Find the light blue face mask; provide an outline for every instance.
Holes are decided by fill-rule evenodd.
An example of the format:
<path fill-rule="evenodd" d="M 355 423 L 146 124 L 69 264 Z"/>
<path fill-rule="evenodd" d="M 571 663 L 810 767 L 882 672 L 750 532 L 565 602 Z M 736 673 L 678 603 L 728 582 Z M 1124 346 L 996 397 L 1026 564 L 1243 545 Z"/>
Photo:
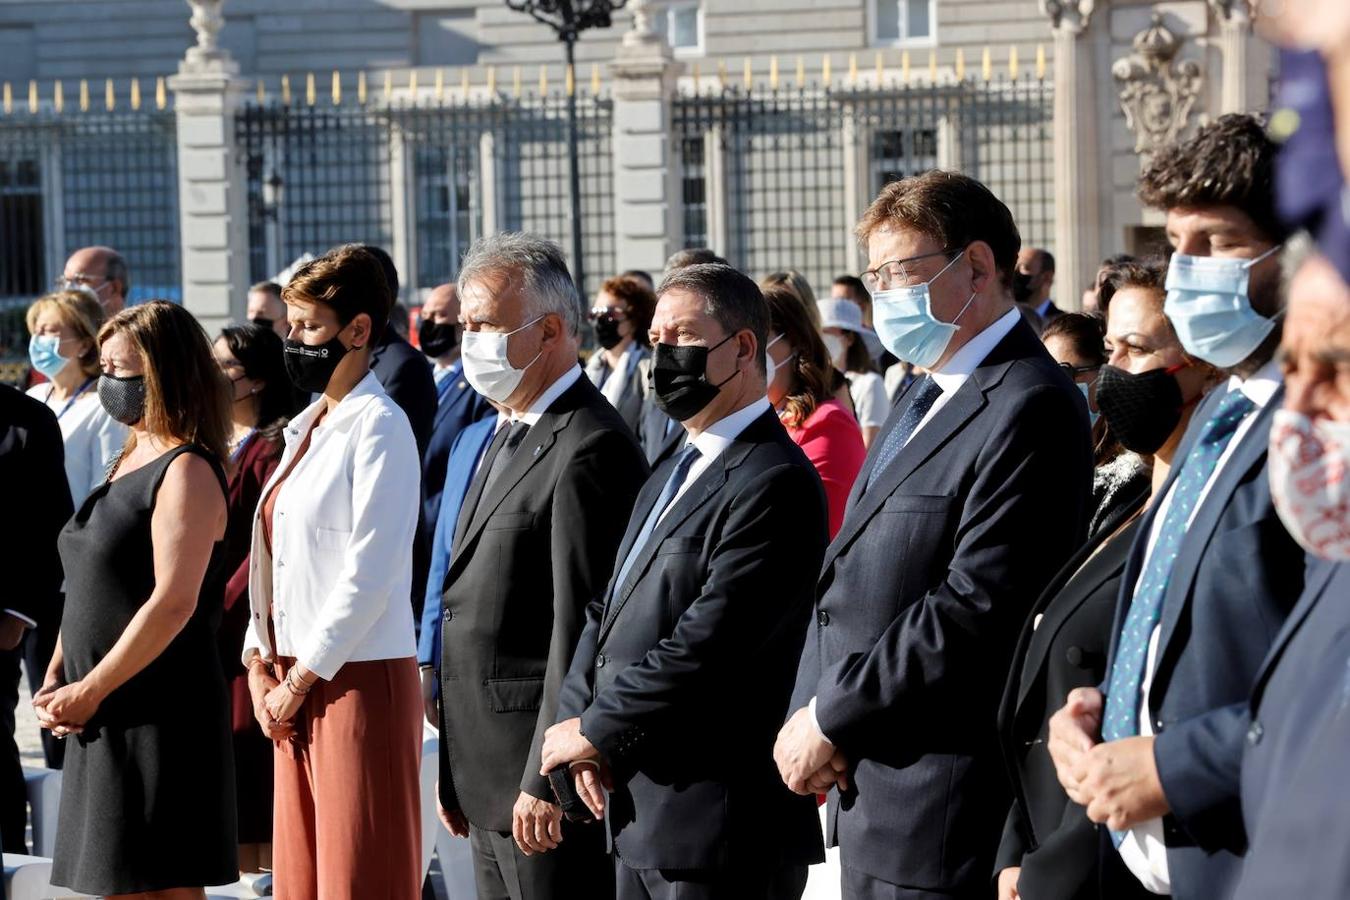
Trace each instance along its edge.
<path fill-rule="evenodd" d="M 1229 368 L 1237 365 L 1259 347 L 1275 326 L 1274 320 L 1261 316 L 1252 308 L 1248 294 L 1250 268 L 1281 249 L 1277 246 L 1252 259 L 1200 257 L 1179 253 L 1171 254 L 1166 281 L 1165 314 L 1172 324 L 1185 352 L 1220 368 Z"/>
<path fill-rule="evenodd" d="M 899 359 L 921 368 L 931 368 L 941 358 L 958 327 L 957 323 L 974 300 L 974 292 L 951 323 L 940 321 L 932 313 L 929 286 L 956 263 L 964 253 L 964 249 L 927 282 L 888 289 L 872 294 L 875 331 L 883 344 Z"/>
<path fill-rule="evenodd" d="M 57 335 L 33 335 L 30 340 L 29 353 L 30 362 L 33 368 L 47 378 L 52 380 L 65 366 L 69 360 L 59 355 L 60 339 Z"/>
<path fill-rule="evenodd" d="M 1090 426 L 1095 427 L 1100 414 L 1098 411 L 1092 409 L 1090 390 L 1095 381 L 1091 383 L 1076 383 L 1077 387 L 1083 395 L 1084 400 L 1089 412 L 1090 422 Z"/>

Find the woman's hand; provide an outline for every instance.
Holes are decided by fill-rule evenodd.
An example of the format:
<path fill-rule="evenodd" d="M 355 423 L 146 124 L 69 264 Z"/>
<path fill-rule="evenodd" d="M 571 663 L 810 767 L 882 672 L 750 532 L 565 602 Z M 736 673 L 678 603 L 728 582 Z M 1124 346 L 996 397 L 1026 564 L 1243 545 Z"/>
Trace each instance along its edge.
<path fill-rule="evenodd" d="M 294 728 L 290 723 L 277 721 L 270 712 L 266 704 L 266 699 L 271 692 L 278 687 L 278 681 L 262 666 L 254 665 L 250 666 L 248 680 L 254 715 L 265 736 L 275 742 L 290 738 L 294 733 Z"/>
<path fill-rule="evenodd" d="M 267 693 L 264 702 L 267 711 L 276 722 L 284 724 L 289 724 L 300 708 L 304 700 L 303 695 L 299 695 L 286 684 L 279 684 Z"/>
<path fill-rule="evenodd" d="M 59 737 L 80 733 L 87 722 L 96 712 L 104 697 L 85 681 L 78 681 L 68 685 L 45 684 L 33 700 L 33 704 L 40 726 L 51 730 Z"/>

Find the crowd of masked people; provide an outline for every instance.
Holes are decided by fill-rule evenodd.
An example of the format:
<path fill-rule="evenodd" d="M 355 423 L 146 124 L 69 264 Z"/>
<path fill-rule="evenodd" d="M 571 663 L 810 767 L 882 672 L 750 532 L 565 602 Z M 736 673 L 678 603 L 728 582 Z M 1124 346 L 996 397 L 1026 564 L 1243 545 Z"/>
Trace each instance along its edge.
<path fill-rule="evenodd" d="M 23 659 L 49 765 L 65 769 L 52 882 L 87 894 L 176 898 L 268 868 L 276 898 L 419 898 L 423 885 L 419 773 L 424 726 L 439 732 L 437 800 L 443 826 L 469 843 L 478 900 L 800 898 L 828 846 L 839 849 L 831 893 L 848 898 L 1334 898 L 1350 894 L 1350 809 L 1337 786 L 1350 737 L 1350 234 L 1343 182 L 1299 192 L 1302 172 L 1339 173 L 1324 68 L 1308 53 L 1286 60 L 1285 81 L 1302 117 L 1281 149 L 1257 118 L 1228 114 L 1153 156 L 1139 180 L 1140 199 L 1165 217 L 1170 256 L 1109 259 L 1089 291 L 1095 314 L 1060 312 L 1050 300 L 1054 258 L 1023 246 L 1010 210 L 975 178 L 936 170 L 885 185 L 856 226 L 868 268 L 820 297 L 791 269 L 754 281 L 705 249 L 676 254 L 657 285 L 641 271 L 607 279 L 586 310 L 557 245 L 519 232 L 482 238 L 420 308 L 415 348 L 391 324 L 399 275 L 379 247 L 345 244 L 250 292 L 247 321 L 211 336 L 177 304 L 124 305 L 130 266 L 110 247 L 85 248 L 27 315 L 36 387 L 0 391 L 0 488 L 11 515 L 0 616 L 9 745 Z M 6 852 L 24 852 L 23 778 L 16 749 L 6 755 L 0 829 Z"/>

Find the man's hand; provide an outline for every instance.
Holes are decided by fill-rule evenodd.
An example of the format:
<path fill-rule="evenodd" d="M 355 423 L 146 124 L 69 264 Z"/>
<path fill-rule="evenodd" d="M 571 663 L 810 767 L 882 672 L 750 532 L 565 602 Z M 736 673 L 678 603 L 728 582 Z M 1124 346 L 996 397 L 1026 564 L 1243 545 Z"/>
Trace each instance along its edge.
<path fill-rule="evenodd" d="M 561 827 L 562 811 L 560 806 L 521 792 L 513 808 L 512 833 L 517 845 L 526 856 L 544 853 L 557 847 L 563 839 Z"/>
<path fill-rule="evenodd" d="M 796 712 L 780 730 L 774 746 L 774 759 L 784 782 L 789 789 L 799 794 L 808 795 L 817 792 L 811 785 L 813 776 L 823 775 L 821 769 L 826 768 L 835 754 L 835 748 L 821 736 L 812 720 L 809 708 L 804 707 Z"/>
<path fill-rule="evenodd" d="M 469 837 L 469 823 L 461 810 L 446 810 L 440 801 L 439 780 L 436 785 L 437 807 L 438 817 L 446 829 L 455 837 L 465 838 Z"/>
<path fill-rule="evenodd" d="M 1017 885 L 1020 874 L 1020 867 L 1008 867 L 999 872 L 997 880 L 997 900 L 1021 900 Z"/>
<path fill-rule="evenodd" d="M 25 622 L 16 616 L 6 613 L 0 612 L 0 651 L 13 650 L 21 641 L 27 626 Z"/>
<path fill-rule="evenodd" d="M 572 764 L 571 769 L 575 782 L 576 791 L 596 819 L 603 820 L 606 800 L 606 791 L 613 791 L 613 779 L 611 770 L 602 764 L 584 761 Z"/>
<path fill-rule="evenodd" d="M 1086 754 L 1080 768 L 1082 791 L 1091 798 L 1087 808 L 1088 817 L 1094 822 L 1107 825 L 1112 831 L 1124 831 L 1144 821 L 1161 817 L 1171 810 L 1162 788 L 1153 751 L 1154 740 L 1153 736 L 1138 736 L 1099 744 Z"/>
<path fill-rule="evenodd" d="M 1099 741 L 1101 721 L 1104 702 L 1102 694 L 1094 688 L 1078 688 L 1069 693 L 1066 704 L 1050 718 L 1048 748 L 1058 779 L 1072 801 L 1086 807 L 1093 797 L 1082 789 L 1081 780 L 1085 757 Z"/>
<path fill-rule="evenodd" d="M 832 788 L 837 786 L 840 791 L 846 791 L 848 787 L 848 762 L 842 753 L 836 750 L 827 763 L 807 778 L 807 786 L 810 793 L 825 794 Z"/>
<path fill-rule="evenodd" d="M 436 694 L 437 686 L 437 676 L 434 668 L 427 667 L 420 670 L 421 689 L 424 714 L 428 723 L 434 727 L 439 727 L 439 713 Z"/>
<path fill-rule="evenodd" d="M 594 746 L 580 731 L 580 717 L 574 717 L 552 726 L 545 731 L 541 754 L 541 775 L 547 776 L 549 772 L 560 766 L 587 760 L 599 760 L 601 754 Z"/>

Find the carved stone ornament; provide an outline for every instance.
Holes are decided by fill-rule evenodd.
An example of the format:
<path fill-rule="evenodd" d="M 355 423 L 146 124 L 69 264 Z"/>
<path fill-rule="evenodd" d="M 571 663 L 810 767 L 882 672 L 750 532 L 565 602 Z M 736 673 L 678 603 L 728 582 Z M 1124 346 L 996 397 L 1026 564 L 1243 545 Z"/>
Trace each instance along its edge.
<path fill-rule="evenodd" d="M 1228 23 L 1250 24 L 1256 15 L 1256 0 L 1208 0 L 1209 5 L 1218 21 Z"/>
<path fill-rule="evenodd" d="M 1135 152 L 1150 153 L 1175 140 L 1188 124 L 1192 107 L 1200 92 L 1202 77 L 1200 65 L 1192 60 L 1176 61 L 1182 41 L 1163 25 L 1162 17 L 1155 13 L 1149 26 L 1133 39 L 1134 52 L 1112 64 L 1112 74 L 1120 86 L 1120 97 L 1128 125 L 1136 137 Z"/>
<path fill-rule="evenodd" d="M 196 45 L 187 51 L 186 57 L 189 62 L 205 62 L 221 58 L 222 52 L 218 44 L 217 37 L 224 25 L 224 20 L 221 10 L 225 0 L 186 0 L 192 11 L 189 23 L 196 34 Z"/>
<path fill-rule="evenodd" d="M 1062 29 L 1078 34 L 1086 29 L 1095 6 L 1095 0 L 1039 0 L 1042 12 L 1051 19 L 1052 29 L 1058 31 Z"/>

